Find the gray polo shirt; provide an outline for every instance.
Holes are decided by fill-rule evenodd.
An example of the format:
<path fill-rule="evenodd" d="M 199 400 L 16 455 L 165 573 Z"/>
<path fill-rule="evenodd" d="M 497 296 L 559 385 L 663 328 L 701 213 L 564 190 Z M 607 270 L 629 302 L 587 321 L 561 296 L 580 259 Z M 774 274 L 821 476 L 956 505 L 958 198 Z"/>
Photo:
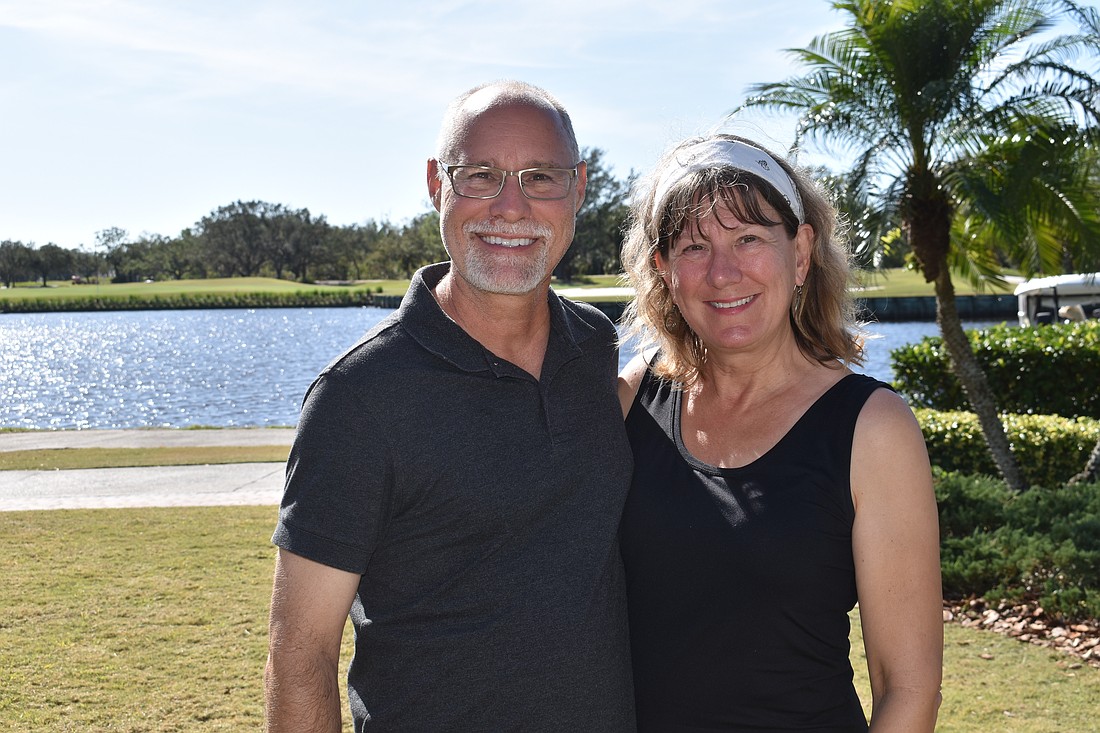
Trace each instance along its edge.
<path fill-rule="evenodd" d="M 450 266 L 445 263 L 418 271 L 399 310 L 323 371 L 308 391 L 287 469 L 287 482 L 274 542 L 288 551 L 362 576 L 352 613 L 356 652 L 349 671 L 349 697 L 356 730 L 445 731 L 633 731 L 634 725 L 623 581 L 616 534 L 633 466 L 614 386 L 617 367 L 614 326 L 594 308 L 549 295 L 551 330 L 540 380 L 484 349 L 443 313 L 430 291 Z"/>

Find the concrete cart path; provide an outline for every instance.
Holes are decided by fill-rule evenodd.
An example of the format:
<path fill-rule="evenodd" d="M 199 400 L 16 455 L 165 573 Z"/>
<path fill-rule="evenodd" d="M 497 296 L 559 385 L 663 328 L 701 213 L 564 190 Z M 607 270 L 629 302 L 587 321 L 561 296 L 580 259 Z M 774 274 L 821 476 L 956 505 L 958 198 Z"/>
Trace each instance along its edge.
<path fill-rule="evenodd" d="M 278 505 L 282 493 L 284 473 L 283 463 L 242 463 L 218 465 L 88 469 L 45 471 L 0 471 L 0 511 L 124 507 L 242 505 Z M 105 430 L 10 433 L 0 434 L 0 451 L 60 448 L 285 445 L 289 448 L 295 432 L 291 429 L 228 429 L 224 430 Z"/>

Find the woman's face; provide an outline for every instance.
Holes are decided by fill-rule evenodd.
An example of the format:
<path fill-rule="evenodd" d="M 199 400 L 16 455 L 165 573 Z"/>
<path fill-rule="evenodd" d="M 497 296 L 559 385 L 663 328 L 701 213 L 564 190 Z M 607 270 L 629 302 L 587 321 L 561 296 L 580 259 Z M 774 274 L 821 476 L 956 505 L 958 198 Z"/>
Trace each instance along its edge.
<path fill-rule="evenodd" d="M 683 317 L 711 353 L 716 355 L 724 351 L 739 351 L 774 342 L 790 333 L 788 315 L 796 286 L 803 283 L 808 269 L 814 229 L 806 224 L 800 226 L 794 238 L 789 237 L 782 225 L 768 226 L 739 220 L 724 202 L 720 202 L 694 225 L 688 226 L 670 246 L 667 259 L 657 253 L 656 263 Z M 778 221 L 780 216 L 765 202 L 761 202 L 763 213 L 770 219 Z"/>

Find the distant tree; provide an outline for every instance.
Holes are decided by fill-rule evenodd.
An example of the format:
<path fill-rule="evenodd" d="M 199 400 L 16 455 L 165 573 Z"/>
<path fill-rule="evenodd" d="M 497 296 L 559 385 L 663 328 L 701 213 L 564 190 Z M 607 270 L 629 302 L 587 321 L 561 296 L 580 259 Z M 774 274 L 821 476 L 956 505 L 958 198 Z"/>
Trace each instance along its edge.
<path fill-rule="evenodd" d="M 152 254 L 155 249 L 164 238 L 159 235 L 144 234 L 135 240 L 122 243 L 112 248 L 106 258 L 112 272 L 112 281 L 117 283 L 138 282 L 155 276 L 157 271 L 156 265 Z"/>
<path fill-rule="evenodd" d="M 379 240 L 391 235 L 392 226 L 387 222 L 369 220 L 362 224 L 339 226 L 328 225 L 320 246 L 314 266 L 314 271 L 317 279 L 354 281 L 368 278 L 371 274 L 368 261 Z"/>
<path fill-rule="evenodd" d="M 13 287 L 15 283 L 32 279 L 35 275 L 33 263 L 35 257 L 33 248 L 18 241 L 6 240 L 0 243 L 0 281 L 7 287 Z"/>
<path fill-rule="evenodd" d="M 388 279 L 409 278 L 419 267 L 446 259 L 447 255 L 442 243 L 439 228 L 439 213 L 433 209 L 412 219 L 399 230 L 386 226 L 379 230 L 367 259 L 367 278 Z"/>
<path fill-rule="evenodd" d="M 72 255 L 70 251 L 55 244 L 49 243 L 35 250 L 32 260 L 33 269 L 42 282 L 42 287 L 47 287 L 49 279 L 60 280 L 69 280 L 71 276 L 71 269 Z"/>
<path fill-rule="evenodd" d="M 118 227 L 111 227 L 95 233 L 96 250 L 107 269 L 107 274 L 112 277 L 116 274 L 112 267 L 112 258 L 115 253 L 125 242 L 129 235 L 126 230 Z"/>
<path fill-rule="evenodd" d="M 186 228 L 180 232 L 178 249 L 172 249 L 171 272 L 180 272 L 185 273 L 179 279 L 186 277 L 198 279 L 205 279 L 210 276 L 211 264 L 207 258 L 206 245 L 202 237 L 191 228 Z"/>
<path fill-rule="evenodd" d="M 201 242 L 203 254 L 215 274 L 227 277 L 239 276 L 250 277 L 259 275 L 261 268 L 269 259 L 264 218 L 269 214 L 279 215 L 284 207 L 259 201 L 236 202 L 219 208 L 199 221 L 196 226 Z"/>
<path fill-rule="evenodd" d="M 152 234 L 148 239 L 148 248 L 145 255 L 147 274 L 156 279 L 171 279 L 178 280 L 190 277 L 205 277 L 198 251 L 198 244 L 190 234 L 190 230 L 186 230 L 178 237 L 171 238 Z"/>
<path fill-rule="evenodd" d="M 270 261 L 277 277 L 282 279 L 284 270 L 288 270 L 297 281 L 306 281 L 309 267 L 320 255 L 320 250 L 329 228 L 324 216 L 314 219 L 307 208 L 295 211 L 280 207 L 276 207 L 264 213 L 265 238 Z"/>
<path fill-rule="evenodd" d="M 102 259 L 98 253 L 83 249 L 70 250 L 72 259 L 71 266 L 74 275 L 81 277 L 85 281 L 90 281 L 98 277 L 102 269 Z"/>
<path fill-rule="evenodd" d="M 440 230 L 440 212 L 433 210 L 412 219 L 401 231 L 401 266 L 405 277 L 410 277 L 419 268 L 429 264 L 446 260 L 448 256 L 442 242 Z"/>
<path fill-rule="evenodd" d="M 599 148 L 584 148 L 581 157 L 587 161 L 587 184 L 585 200 L 577 216 L 576 231 L 573 242 L 555 269 L 555 274 L 560 281 L 570 282 L 578 275 L 616 273 L 621 270 L 620 254 L 623 229 L 628 211 L 627 195 L 633 178 L 633 173 L 625 180 L 618 179 L 604 162 L 604 151 Z"/>

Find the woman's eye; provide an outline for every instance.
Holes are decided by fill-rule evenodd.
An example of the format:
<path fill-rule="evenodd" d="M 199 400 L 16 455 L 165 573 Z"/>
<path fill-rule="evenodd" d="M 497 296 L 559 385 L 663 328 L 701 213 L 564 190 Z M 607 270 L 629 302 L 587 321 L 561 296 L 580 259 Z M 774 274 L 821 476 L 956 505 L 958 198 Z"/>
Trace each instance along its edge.
<path fill-rule="evenodd" d="M 708 249 L 704 244 L 696 243 L 689 243 L 681 247 L 677 254 L 680 258 L 698 259 L 706 256 Z"/>

